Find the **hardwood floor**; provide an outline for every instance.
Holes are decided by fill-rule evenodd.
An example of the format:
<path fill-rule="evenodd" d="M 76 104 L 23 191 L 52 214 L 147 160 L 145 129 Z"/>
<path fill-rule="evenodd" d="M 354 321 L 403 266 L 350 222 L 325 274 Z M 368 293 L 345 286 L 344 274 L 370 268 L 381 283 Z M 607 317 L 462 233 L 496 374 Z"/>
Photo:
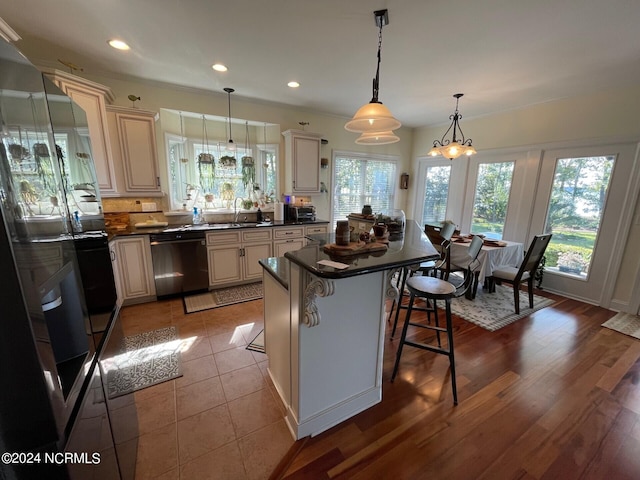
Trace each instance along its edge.
<path fill-rule="evenodd" d="M 396 382 L 390 383 L 397 342 L 388 338 L 384 363 L 382 402 L 320 435 L 297 442 L 292 458 L 271 478 L 296 479 L 506 479 L 640 479 L 640 341 L 599 326 L 615 313 L 611 311 L 539 291 L 535 293 L 556 299 L 556 303 L 495 332 L 487 331 L 454 317 L 454 332 L 459 405 L 453 405 L 447 357 L 405 346 Z"/>

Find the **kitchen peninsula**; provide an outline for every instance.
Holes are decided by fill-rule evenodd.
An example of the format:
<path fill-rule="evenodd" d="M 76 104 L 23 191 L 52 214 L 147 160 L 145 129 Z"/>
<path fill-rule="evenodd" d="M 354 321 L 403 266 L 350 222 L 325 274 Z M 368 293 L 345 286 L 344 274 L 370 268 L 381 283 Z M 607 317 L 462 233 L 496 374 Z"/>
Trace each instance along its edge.
<path fill-rule="evenodd" d="M 325 252 L 324 246 L 333 241 L 334 234 L 311 235 L 307 246 L 299 250 L 287 252 L 283 257 L 260 260 L 263 270 L 265 342 L 269 374 L 286 408 L 286 421 L 294 438 L 298 439 L 321 432 L 380 402 L 382 393 L 382 366 L 385 324 L 385 300 L 398 294 L 391 282 L 393 275 L 399 268 L 438 258 L 438 253 L 415 221 L 408 221 L 403 235 L 391 240 L 386 251 L 377 251 L 346 257 L 336 257 Z M 336 268 L 325 263 L 334 261 L 346 264 L 347 268 Z"/>

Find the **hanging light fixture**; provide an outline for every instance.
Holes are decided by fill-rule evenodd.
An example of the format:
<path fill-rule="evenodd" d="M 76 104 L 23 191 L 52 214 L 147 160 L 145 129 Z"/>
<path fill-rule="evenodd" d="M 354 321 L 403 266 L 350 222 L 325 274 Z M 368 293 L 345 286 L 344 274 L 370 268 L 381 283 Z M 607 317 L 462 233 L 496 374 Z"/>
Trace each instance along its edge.
<path fill-rule="evenodd" d="M 371 101 L 359 109 L 351 120 L 345 124 L 345 129 L 352 132 L 365 133 L 378 132 L 378 138 L 387 138 L 382 143 L 392 143 L 400 139 L 396 137 L 392 142 L 388 140 L 389 136 L 387 134 L 391 131 L 400 127 L 401 123 L 392 115 L 388 108 L 381 103 L 378 98 L 379 88 L 379 75 L 381 56 L 382 32 L 383 26 L 389 24 L 388 10 L 382 10 L 374 11 L 375 21 L 379 29 L 376 76 L 373 80 L 373 93 Z M 358 142 L 359 143 L 380 143 L 375 141 Z"/>
<path fill-rule="evenodd" d="M 378 145 L 389 144 L 397 142 L 400 140 L 399 137 L 394 134 L 394 132 L 389 130 L 390 131 L 378 132 L 365 132 L 361 134 L 358 138 L 355 143 L 360 144 L 374 144 Z"/>
<path fill-rule="evenodd" d="M 459 99 L 465 94 L 458 93 L 453 95 L 456 100 L 456 105 L 455 112 L 449 117 L 452 121 L 449 127 L 443 136 L 441 140 L 434 140 L 433 147 L 428 154 L 433 157 L 440 155 L 451 160 L 457 158 L 463 154 L 469 156 L 477 153 L 475 149 L 472 145 L 472 139 L 465 139 L 464 135 L 459 125 L 459 120 L 463 117 L 459 114 L 458 107 Z M 452 129 L 452 140 L 444 138 Z M 458 130 L 462 138 L 458 140 L 457 135 Z"/>
<path fill-rule="evenodd" d="M 231 119 L 230 98 L 230 94 L 234 92 L 235 91 L 233 88 L 225 87 L 223 91 L 227 92 L 228 98 L 228 111 L 229 133 L 229 138 L 227 146 L 227 150 L 231 151 L 235 151 L 236 147 L 234 142 L 232 138 L 231 125 Z"/>

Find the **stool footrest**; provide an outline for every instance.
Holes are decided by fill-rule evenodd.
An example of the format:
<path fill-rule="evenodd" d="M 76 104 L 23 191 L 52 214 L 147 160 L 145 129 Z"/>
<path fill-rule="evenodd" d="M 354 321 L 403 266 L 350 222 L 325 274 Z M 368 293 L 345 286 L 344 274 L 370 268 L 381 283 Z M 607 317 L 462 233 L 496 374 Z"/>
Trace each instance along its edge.
<path fill-rule="evenodd" d="M 409 322 L 409 325 L 422 328 L 436 331 L 441 332 L 447 332 L 447 328 L 430 325 L 420 324 Z"/>
<path fill-rule="evenodd" d="M 405 339 L 404 344 L 407 345 L 426 350 L 441 354 L 450 356 L 452 352 L 448 349 L 443 348 L 418 342 L 414 342 L 406 340 Z"/>

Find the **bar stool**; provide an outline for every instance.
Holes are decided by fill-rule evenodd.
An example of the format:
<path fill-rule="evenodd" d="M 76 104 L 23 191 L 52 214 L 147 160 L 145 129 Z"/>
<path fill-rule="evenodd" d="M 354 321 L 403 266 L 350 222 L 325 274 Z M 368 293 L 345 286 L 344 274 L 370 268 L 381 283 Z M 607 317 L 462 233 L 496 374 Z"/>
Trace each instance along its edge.
<path fill-rule="evenodd" d="M 391 338 L 395 335 L 397 325 L 399 317 L 400 310 L 408 308 L 402 304 L 406 281 L 408 277 L 412 276 L 416 273 L 423 275 L 431 274 L 436 277 L 440 271 L 441 278 L 448 279 L 450 267 L 450 248 L 451 238 L 455 230 L 455 225 L 447 223 L 442 227 L 436 227 L 425 224 L 425 232 L 435 248 L 439 251 L 440 255 L 439 259 L 421 263 L 407 267 L 403 267 L 399 273 L 396 287 L 398 287 L 399 293 L 398 300 L 393 299 L 387 322 L 390 322 L 395 310 L 395 315 Z"/>
<path fill-rule="evenodd" d="M 473 283 L 476 260 L 469 264 L 465 273 L 463 282 L 457 287 L 449 282 L 438 278 L 427 276 L 412 276 L 406 282 L 406 286 L 410 294 L 410 298 L 399 344 L 391 380 L 393 382 L 397 373 L 404 345 L 410 346 L 445 355 L 449 358 L 454 405 L 458 404 L 456 381 L 452 322 L 450 305 L 451 299 L 464 295 Z M 411 341 L 406 339 L 409 325 L 435 331 L 436 335 L 437 345 Z M 423 311 L 434 314 L 434 324 L 411 322 L 411 315 L 414 310 Z M 440 300 L 445 300 L 446 327 L 440 327 L 438 320 L 438 314 L 436 302 Z M 416 298 L 423 298 L 427 303 L 427 307 L 415 307 L 414 303 Z M 441 344 L 441 333 L 446 333 L 447 338 L 446 347 Z"/>

